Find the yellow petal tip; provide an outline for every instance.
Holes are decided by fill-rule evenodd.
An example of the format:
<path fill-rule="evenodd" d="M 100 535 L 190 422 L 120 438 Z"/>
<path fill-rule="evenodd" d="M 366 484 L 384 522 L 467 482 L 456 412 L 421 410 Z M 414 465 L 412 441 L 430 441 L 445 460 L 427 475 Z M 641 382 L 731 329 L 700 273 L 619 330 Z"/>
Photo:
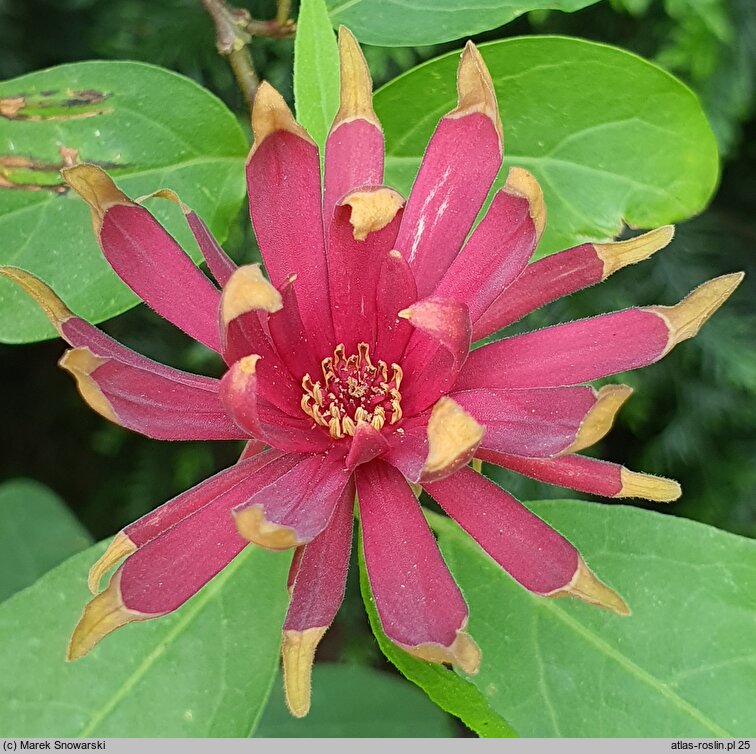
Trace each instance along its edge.
<path fill-rule="evenodd" d="M 478 49 L 472 42 L 468 41 L 462 53 L 457 74 L 458 103 L 456 108 L 448 117 L 462 117 L 476 112 L 484 114 L 491 119 L 499 136 L 500 147 L 503 143 L 503 129 L 494 87 L 489 71 Z"/>
<path fill-rule="evenodd" d="M 297 123 L 286 102 L 277 90 L 267 82 L 263 81 L 258 88 L 254 102 L 251 116 L 254 142 L 250 157 L 268 136 L 278 131 L 287 131 L 305 140 L 314 145 L 315 143 L 303 127 Z"/>
<path fill-rule="evenodd" d="M 554 597 L 561 597 L 568 596 L 575 597 L 585 602 L 611 611 L 620 616 L 629 616 L 631 612 L 629 607 L 620 595 L 597 578 L 589 568 L 582 557 L 578 555 L 578 564 L 572 580 L 564 587 L 547 596 Z"/>
<path fill-rule="evenodd" d="M 342 206 L 346 205 L 351 208 L 350 221 L 353 228 L 353 235 L 356 240 L 364 241 L 369 233 L 381 230 L 395 219 L 397 212 L 404 206 L 404 198 L 393 189 L 382 187 L 371 191 L 356 191 L 346 196 L 341 202 Z"/>
<path fill-rule="evenodd" d="M 92 375 L 99 367 L 106 363 L 107 359 L 97 357 L 88 347 L 78 347 L 66 351 L 58 362 L 59 366 L 70 373 L 74 377 L 80 394 L 83 399 L 92 409 L 105 418 L 119 425 L 120 421 L 112 405 L 105 396 Z"/>
<path fill-rule="evenodd" d="M 280 293 L 263 275 L 259 265 L 253 264 L 239 267 L 234 271 L 223 289 L 220 308 L 223 326 L 227 328 L 233 320 L 249 312 L 258 310 L 273 313 L 280 310 L 283 305 Z"/>
<path fill-rule="evenodd" d="M 429 643 L 412 646 L 401 645 L 408 653 L 426 661 L 441 664 L 449 664 L 453 665 L 469 675 L 475 675 L 479 671 L 481 659 L 481 652 L 477 644 L 464 628 L 457 631 L 456 636 L 452 644 L 448 647 L 437 643 Z"/>
<path fill-rule="evenodd" d="M 593 244 L 596 254 L 603 263 L 603 272 L 602 279 L 606 279 L 610 275 L 623 267 L 643 261 L 668 245 L 674 237 L 674 226 L 667 225 L 627 240 L 603 244 Z"/>
<path fill-rule="evenodd" d="M 543 232 L 546 222 L 546 209 L 542 190 L 536 178 L 527 170 L 517 167 L 512 167 L 509 172 L 503 190 L 510 194 L 521 197 L 527 200 L 529 204 L 529 212 L 539 237 Z"/>
<path fill-rule="evenodd" d="M 595 403 L 585 416 L 579 428 L 574 441 L 562 454 L 575 453 L 596 443 L 608 433 L 612 426 L 618 411 L 632 394 L 632 388 L 626 385 L 608 385 L 600 388 L 596 395 Z"/>
<path fill-rule="evenodd" d="M 100 590 L 100 582 L 105 573 L 123 559 L 134 553 L 137 548 L 131 539 L 123 532 L 119 532 L 115 536 L 106 550 L 100 558 L 91 566 L 88 576 L 88 588 L 93 595 L 97 595 Z"/>
<path fill-rule="evenodd" d="M 372 100 L 372 80 L 368 66 L 358 42 L 350 30 L 342 25 L 338 31 L 338 41 L 340 64 L 340 107 L 333 124 L 333 129 L 344 122 L 356 119 L 363 119 L 373 124 L 380 129 L 380 125 L 373 109 Z"/>
<path fill-rule="evenodd" d="M 116 205 L 134 205 L 131 199 L 118 188 L 108 174 L 100 168 L 91 164 L 84 163 L 60 170 L 65 183 L 72 189 L 89 205 L 92 215 L 92 220 L 95 232 L 99 233 L 104 216 L 108 209 Z"/>
<path fill-rule="evenodd" d="M 29 295 L 43 311 L 55 328 L 60 333 L 61 325 L 71 318 L 75 316 L 49 286 L 34 275 L 17 267 L 9 266 L 0 266 L 0 274 L 17 285 Z"/>
<path fill-rule="evenodd" d="M 623 467 L 620 472 L 621 482 L 620 492 L 614 497 L 621 498 L 638 498 L 656 502 L 673 502 L 681 497 L 682 493 L 680 484 L 674 480 L 643 473 L 631 471 Z"/>
<path fill-rule="evenodd" d="M 261 547 L 272 550 L 284 550 L 299 546 L 304 543 L 299 541 L 295 531 L 290 527 L 274 523 L 267 520 L 262 506 L 255 504 L 233 513 L 239 534 L 248 541 Z"/>
<path fill-rule="evenodd" d="M 316 649 L 328 627 L 314 627 L 301 631 L 284 630 L 282 641 L 282 657 L 284 677 L 284 687 L 286 702 L 291 713 L 296 717 L 301 718 L 307 715 L 310 709 L 311 691 L 311 675 Z"/>

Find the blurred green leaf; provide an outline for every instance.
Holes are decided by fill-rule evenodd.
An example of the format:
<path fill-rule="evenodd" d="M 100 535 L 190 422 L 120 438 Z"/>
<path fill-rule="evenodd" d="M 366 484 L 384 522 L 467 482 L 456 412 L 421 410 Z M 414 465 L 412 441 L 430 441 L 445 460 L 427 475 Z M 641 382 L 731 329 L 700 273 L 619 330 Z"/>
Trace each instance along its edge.
<path fill-rule="evenodd" d="M 86 585 L 87 570 L 105 548 L 104 541 L 65 562 L 33 585 L 0 605 L 0 717 L 5 737 L 246 737 L 255 729 L 277 673 L 281 627 L 287 600 L 285 585 L 290 556 L 249 546 L 235 560 L 178 611 L 155 620 L 128 625 L 106 638 L 90 655 L 70 664 L 64 660 L 68 638 L 89 595 Z"/>
<path fill-rule="evenodd" d="M 324 0 L 302 0 L 298 17 L 294 59 L 294 90 L 297 119 L 308 131 L 322 149 L 339 104 L 339 59 L 337 42 L 329 20 Z"/>
<path fill-rule="evenodd" d="M 552 37 L 527 37 L 495 42 L 480 46 L 497 90 L 505 133 L 505 161 L 495 186 L 501 186 L 511 165 L 524 166 L 536 176 L 543 188 L 549 220 L 538 253 L 543 255 L 586 240 L 608 239 L 620 233 L 624 222 L 634 227 L 649 228 L 681 220 L 703 210 L 715 189 L 718 169 L 717 145 L 696 96 L 674 77 L 635 55 L 613 47 L 572 38 Z M 419 66 L 394 80 L 377 92 L 375 105 L 385 131 L 387 148 L 387 182 L 408 192 L 437 120 L 456 105 L 456 52 Z"/>
<path fill-rule="evenodd" d="M 352 738 L 417 738 L 454 737 L 455 731 L 451 719 L 432 703 L 419 689 L 388 673 L 357 665 L 335 664 L 316 664 L 313 669 L 312 708 L 305 719 L 295 719 L 286 707 L 280 682 L 271 697 L 254 737 L 271 738 L 321 738 L 325 737 Z"/>
<path fill-rule="evenodd" d="M 423 689 L 431 700 L 442 709 L 458 718 L 481 737 L 516 737 L 517 734 L 499 712 L 493 709 L 486 698 L 474 685 L 446 667 L 419 659 L 402 650 L 387 638 L 383 631 L 371 591 L 365 566 L 361 540 L 358 549 L 360 572 L 360 588 L 372 631 L 381 650 L 390 662 L 408 679 Z"/>
<path fill-rule="evenodd" d="M 574 600 L 552 600 L 533 595 L 517 584 L 450 520 L 433 517 L 441 549 L 470 606 L 470 632 L 482 649 L 481 671 L 471 679 L 495 710 L 507 717 L 522 735 L 540 737 L 743 737 L 753 734 L 753 702 L 756 692 L 756 542 L 691 521 L 630 507 L 571 501 L 548 501 L 528 505 L 579 547 L 590 567 L 625 598 L 634 613 L 626 619 Z"/>
<path fill-rule="evenodd" d="M 71 556 L 93 544 L 90 535 L 72 514 L 64 502 L 47 487 L 32 480 L 18 479 L 0 484 L 0 601 L 31 584 L 49 570 Z"/>
<path fill-rule="evenodd" d="M 7 116 L 0 120 L 0 262 L 25 268 L 47 281 L 76 313 L 96 323 L 129 309 L 139 301 L 114 274 L 99 250 L 85 203 L 62 185 L 58 170 L 63 164 L 62 149 L 75 150 L 80 161 L 98 163 L 112 174 L 122 190 L 135 197 L 165 186 L 172 188 L 203 218 L 222 241 L 244 195 L 244 161 L 248 143 L 235 117 L 215 96 L 184 77 L 150 65 L 126 62 L 88 62 L 61 66 L 0 83 L 0 100 Z M 53 337 L 54 331 L 36 305 L 10 282 L 0 280 L 0 341 L 18 343 Z M 179 209 L 161 201 L 151 208 L 196 260 L 201 257 Z"/>
<path fill-rule="evenodd" d="M 597 0 L 478 0 L 471 4 L 458 0 L 328 0 L 329 12 L 334 27 L 344 23 L 364 43 L 389 47 L 437 44 L 474 35 L 506 24 L 524 13 L 539 10 L 575 11 L 598 2 Z"/>

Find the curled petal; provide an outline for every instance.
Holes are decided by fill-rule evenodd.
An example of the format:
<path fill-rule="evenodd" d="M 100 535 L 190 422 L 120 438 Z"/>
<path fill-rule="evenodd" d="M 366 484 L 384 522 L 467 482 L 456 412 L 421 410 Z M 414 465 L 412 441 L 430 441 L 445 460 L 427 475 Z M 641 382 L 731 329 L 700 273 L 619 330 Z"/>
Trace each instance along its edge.
<path fill-rule="evenodd" d="M 610 498 L 636 498 L 659 502 L 672 502 L 681 496 L 680 486 L 675 480 L 632 471 L 620 465 L 580 455 L 567 455 L 551 458 L 533 458 L 483 449 L 476 451 L 477 458 L 511 470 L 528 477 L 551 484 L 582 492 Z"/>
<path fill-rule="evenodd" d="M 419 295 L 424 298 L 432 292 L 459 251 L 483 203 L 501 164 L 502 154 L 502 130 L 493 86 L 484 62 L 473 44 L 468 42 L 462 54 L 457 76 L 458 106 L 440 121 L 429 143 L 409 198 L 396 246 L 409 262 L 415 274 Z"/>
<path fill-rule="evenodd" d="M 346 468 L 354 468 L 371 460 L 383 454 L 390 446 L 383 433 L 375 429 L 367 422 L 361 420 L 357 422 L 345 464 Z"/>
<path fill-rule="evenodd" d="M 589 570 L 573 545 L 510 495 L 489 480 L 470 468 L 463 468 L 457 473 L 439 482 L 423 486 L 426 490 L 495 561 L 528 590 L 546 596 L 563 596 L 568 594 L 623 615 L 630 613 L 622 598 L 597 579 Z"/>
<path fill-rule="evenodd" d="M 369 70 L 361 50 L 353 35 L 344 27 L 340 27 L 338 37 L 340 60 L 340 108 L 331 127 L 326 143 L 325 156 L 324 201 L 324 218 L 327 228 L 332 216 L 333 210 L 340 199 L 357 187 L 370 184 L 377 185 L 383 182 L 384 147 L 382 130 L 372 106 L 372 82 Z"/>
<path fill-rule="evenodd" d="M 674 227 L 665 226 L 639 236 L 621 242 L 598 244 L 584 244 L 543 258 L 527 266 L 522 273 L 508 286 L 504 288 L 486 310 L 474 317 L 473 340 L 479 340 L 518 320 L 527 314 L 552 301 L 602 281 L 622 267 L 642 261 L 667 245 L 674 235 Z"/>
<path fill-rule="evenodd" d="M 332 517 L 336 504 L 350 476 L 338 454 L 305 455 L 296 465 L 272 484 L 263 489 L 234 511 L 237 529 L 245 539 L 263 547 L 275 550 L 288 549 L 308 543 L 324 530 Z"/>
<path fill-rule="evenodd" d="M 293 579 L 290 584 L 290 602 L 283 628 L 282 653 L 286 698 L 289 708 L 296 717 L 307 715 L 310 699 L 311 671 L 317 645 L 336 615 L 344 596 L 352 539 L 352 528 L 355 488 L 351 480 L 342 493 L 331 521 L 324 531 L 310 543 L 297 550 L 296 569 L 292 568 Z"/>
<path fill-rule="evenodd" d="M 252 113 L 254 144 L 247 163 L 247 179 L 251 219 L 266 269 L 274 286 L 281 287 L 292 274 L 297 275 L 302 318 L 319 351 L 327 354 L 334 345 L 330 312 L 321 201 L 320 161 L 317 146 L 302 127 L 297 124 L 282 97 L 265 81 L 258 89 Z"/>
<path fill-rule="evenodd" d="M 201 273 L 177 243 L 144 207 L 138 205 L 120 192 L 107 174 L 95 165 L 82 164 L 62 170 L 64 181 L 90 205 L 97 238 L 107 260 L 122 280 L 141 298 L 160 315 L 194 338 L 217 352 L 220 346 L 216 322 L 216 315 L 220 294 L 210 281 Z"/>
<path fill-rule="evenodd" d="M 376 325 L 377 329 L 376 352 L 388 364 L 399 362 L 414 329 L 407 320 L 399 316 L 399 312 L 417 300 L 417 289 L 413 275 L 408 264 L 399 251 L 391 250 L 383 259 L 378 279 L 376 294 Z"/>
<path fill-rule="evenodd" d="M 496 193 L 486 214 L 451 265 L 433 294 L 467 304 L 473 324 L 489 306 L 522 272 L 536 247 L 545 223 L 545 211 L 542 192 L 534 177 L 522 168 L 511 168 L 504 188 Z"/>
<path fill-rule="evenodd" d="M 610 429 L 617 411 L 633 391 L 627 386 L 603 386 L 599 391 L 589 387 L 540 388 L 513 390 L 476 390 L 453 392 L 450 396 L 486 429 L 481 445 L 485 449 L 534 457 L 547 457 L 570 452 L 590 446 L 602 438 Z"/>
<path fill-rule="evenodd" d="M 414 495 L 398 471 L 379 461 L 358 467 L 356 474 L 364 556 L 369 581 L 383 629 L 389 639 L 411 654 L 432 662 L 449 662 L 471 674 L 477 672 L 480 661 L 480 650 L 466 631 L 467 607 L 459 590 L 444 563 Z"/>

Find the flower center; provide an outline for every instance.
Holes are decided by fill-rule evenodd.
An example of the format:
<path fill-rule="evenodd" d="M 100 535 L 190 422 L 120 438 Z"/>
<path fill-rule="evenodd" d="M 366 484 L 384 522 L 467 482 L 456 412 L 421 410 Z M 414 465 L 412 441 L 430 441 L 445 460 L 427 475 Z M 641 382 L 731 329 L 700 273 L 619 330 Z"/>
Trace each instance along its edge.
<path fill-rule="evenodd" d="M 395 362 L 391 366 L 391 379 L 387 364 L 380 359 L 375 366 L 370 359 L 369 346 L 365 343 L 358 343 L 358 353 L 345 357 L 345 347 L 342 343 L 336 347 L 333 355 L 322 360 L 323 381 L 313 381 L 309 373 L 302 379 L 303 395 L 301 401 L 302 410 L 318 424 L 328 428 L 334 440 L 353 435 L 358 422 L 365 421 L 379 431 L 386 422 L 393 425 L 402 418 L 400 386 L 403 374 L 401 368 Z"/>

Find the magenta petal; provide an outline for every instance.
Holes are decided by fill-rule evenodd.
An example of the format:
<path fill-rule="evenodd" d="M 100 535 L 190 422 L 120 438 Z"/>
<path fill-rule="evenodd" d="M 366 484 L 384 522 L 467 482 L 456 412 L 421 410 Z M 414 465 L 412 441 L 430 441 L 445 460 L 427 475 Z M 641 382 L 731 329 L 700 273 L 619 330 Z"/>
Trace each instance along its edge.
<path fill-rule="evenodd" d="M 581 383 L 647 365 L 661 358 L 668 349 L 670 331 L 663 318 L 648 310 L 629 309 L 576 321 L 500 340 L 473 351 L 460 372 L 455 389 L 548 387 Z"/>
<path fill-rule="evenodd" d="M 480 447 L 506 453 L 516 453 L 523 456 L 540 457 L 549 457 L 566 450 L 575 443 L 581 431 L 591 424 L 588 418 L 589 412 L 596 407 L 599 401 L 599 394 L 592 387 L 562 387 L 512 390 L 500 390 L 484 389 L 453 392 L 449 395 L 478 422 L 485 427 L 486 431 Z M 603 423 L 608 430 L 611 419 Z"/>
<path fill-rule="evenodd" d="M 301 412 L 299 416 L 293 417 L 279 410 L 261 395 L 261 386 L 270 381 L 263 364 L 256 356 L 250 356 L 236 363 L 221 380 L 220 392 L 223 403 L 236 424 L 247 433 L 278 449 L 290 452 L 319 452 L 327 449 L 333 443 L 328 435 L 314 426 L 312 421 Z M 265 393 L 270 393 L 275 390 L 269 386 Z"/>
<path fill-rule="evenodd" d="M 302 318 L 309 332 L 313 333 L 319 351 L 327 353 L 332 346 L 332 336 L 321 204 L 320 160 L 317 146 L 302 135 L 281 129 L 265 135 L 261 143 L 256 142 L 247 164 L 247 177 L 251 219 L 266 268 L 273 284 L 278 288 L 293 274 L 297 274 L 298 288 L 301 292 Z M 255 110 L 264 110 L 269 104 L 266 98 L 271 87 L 265 86 L 258 94 Z"/>
<path fill-rule="evenodd" d="M 329 134 L 326 143 L 323 213 L 327 228 L 337 203 L 346 195 L 359 186 L 368 185 L 380 185 L 383 181 L 384 151 L 384 143 L 382 131 L 375 123 L 363 118 L 358 118 L 338 124 Z"/>
<path fill-rule="evenodd" d="M 234 511 L 237 527 L 244 537 L 258 545 L 272 549 L 286 549 L 308 543 L 324 530 L 330 520 L 337 502 L 350 476 L 350 472 L 344 468 L 343 457 L 336 453 L 327 454 L 307 455 L 293 468 Z"/>
<path fill-rule="evenodd" d="M 483 203 L 501 164 L 501 150 L 499 134 L 493 120 L 483 113 L 477 112 L 460 117 L 446 117 L 440 121 L 429 143 L 407 203 L 397 245 L 412 267 L 418 286 L 418 294 L 424 298 L 432 292 L 459 251 Z"/>
<path fill-rule="evenodd" d="M 401 209 L 391 208 L 395 213 L 385 226 L 366 233 L 354 224 L 357 210 L 350 203 L 370 197 L 392 194 L 397 198 L 395 192 L 380 186 L 371 186 L 352 193 L 342 199 L 342 204 L 336 206 L 330 226 L 328 249 L 328 266 L 331 306 L 336 343 L 343 343 L 347 354 L 357 353 L 357 343 L 365 342 L 373 351 L 376 339 L 376 291 L 382 266 L 386 255 L 393 248 L 401 219 Z"/>
<path fill-rule="evenodd" d="M 346 468 L 352 468 L 370 461 L 383 453 L 390 447 L 384 433 L 375 429 L 368 422 L 358 421 L 345 463 Z"/>
<path fill-rule="evenodd" d="M 401 365 L 408 378 L 402 389 L 402 407 L 407 415 L 416 414 L 435 402 L 439 397 L 450 390 L 467 356 L 471 340 L 471 323 L 467 307 L 461 303 L 433 297 L 414 304 L 402 314 L 416 329 L 407 346 Z"/>
<path fill-rule="evenodd" d="M 237 266 L 224 251 L 202 219 L 194 211 L 189 210 L 186 215 L 187 222 L 198 244 L 211 273 L 218 283 L 223 286 L 227 283 L 230 277 L 237 268 Z"/>
<path fill-rule="evenodd" d="M 496 194 L 485 216 L 451 265 L 435 290 L 434 295 L 458 301 L 468 306 L 473 324 L 500 293 L 507 286 L 522 272 L 535 249 L 539 236 L 539 231 L 531 215 L 531 207 L 527 197 L 503 189 Z"/>
<path fill-rule="evenodd" d="M 109 420 L 153 439 L 170 440 L 215 440 L 244 439 L 248 435 L 232 422 L 219 398 L 220 384 L 217 380 L 170 369 L 144 358 L 134 359 L 135 364 L 110 356 L 101 356 L 95 351 L 85 347 L 67 350 L 59 364 L 74 376 L 83 397 L 92 408 Z"/>
<path fill-rule="evenodd" d="M 352 541 L 352 528 L 355 492 L 354 482 L 350 480 L 341 494 L 332 519 L 324 531 L 308 544 L 297 550 L 291 573 L 293 580 L 290 584 L 291 599 L 283 627 L 284 631 L 305 631 L 312 628 L 324 628 L 331 624 L 343 600 Z"/>
<path fill-rule="evenodd" d="M 397 430 L 389 435 L 389 448 L 382 456 L 382 460 L 397 468 L 410 482 L 419 483 L 429 452 L 428 427 L 431 411 L 427 410 L 421 414 L 409 417 L 402 422 L 402 426 Z"/>
<path fill-rule="evenodd" d="M 577 571 L 579 556 L 575 548 L 563 537 L 498 486 L 467 466 L 443 481 L 425 485 L 425 489 L 454 520 L 498 563 L 518 582 L 531 591 L 545 595 L 562 589 L 568 585 Z"/>
<path fill-rule="evenodd" d="M 406 261 L 399 251 L 393 250 L 384 257 L 379 275 L 376 294 L 377 338 L 375 355 L 389 364 L 399 362 L 414 329 L 407 320 L 399 316 L 399 312 L 407 308 L 417 300 L 417 289 L 414 277 Z"/>
<path fill-rule="evenodd" d="M 383 629 L 390 640 L 407 650 L 416 651 L 427 645 L 450 649 L 467 623 L 467 607 L 460 591 L 450 574 L 440 554 L 434 538 L 422 514 L 418 501 L 399 472 L 380 460 L 357 468 L 356 475 L 365 562 L 372 592 Z"/>
<path fill-rule="evenodd" d="M 175 241 L 145 208 L 136 205 L 116 204 L 107 209 L 103 217 L 99 238 L 105 257 L 119 276 L 141 298 L 159 314 L 194 338 L 216 351 L 221 351 L 216 321 L 220 293 L 198 269 Z"/>

